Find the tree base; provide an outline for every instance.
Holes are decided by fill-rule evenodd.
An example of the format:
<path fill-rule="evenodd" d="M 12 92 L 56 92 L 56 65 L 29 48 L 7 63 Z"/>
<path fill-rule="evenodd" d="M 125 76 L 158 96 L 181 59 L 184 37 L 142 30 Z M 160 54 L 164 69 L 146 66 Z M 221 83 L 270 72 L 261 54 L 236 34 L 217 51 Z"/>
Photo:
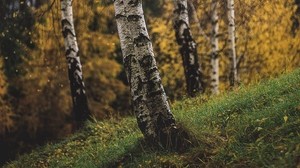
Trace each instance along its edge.
<path fill-rule="evenodd" d="M 184 127 L 183 127 L 179 125 L 174 125 L 164 129 L 161 131 L 156 139 L 150 138 L 146 138 L 146 142 L 149 146 L 166 150 L 181 152 L 183 152 L 192 147 L 196 145 L 193 145 L 196 143 L 196 139 L 185 130 Z"/>

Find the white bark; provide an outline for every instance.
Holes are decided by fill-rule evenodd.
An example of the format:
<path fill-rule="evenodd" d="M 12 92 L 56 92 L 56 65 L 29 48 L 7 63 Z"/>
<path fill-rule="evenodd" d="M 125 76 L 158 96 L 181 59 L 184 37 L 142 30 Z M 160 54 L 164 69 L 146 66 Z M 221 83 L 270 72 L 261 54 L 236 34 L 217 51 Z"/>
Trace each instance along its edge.
<path fill-rule="evenodd" d="M 231 61 L 230 70 L 230 85 L 231 87 L 235 86 L 238 82 L 237 65 L 236 49 L 235 38 L 235 17 L 234 4 L 234 0 L 227 0 L 227 9 L 228 27 L 228 36 L 229 52 L 229 56 Z"/>
<path fill-rule="evenodd" d="M 66 57 L 68 64 L 68 71 L 70 83 L 72 97 L 73 105 L 73 112 L 75 119 L 78 123 L 77 124 L 81 125 L 84 121 L 90 117 L 90 112 L 88 108 L 87 99 L 85 91 L 85 86 L 83 80 L 82 70 L 82 66 L 80 61 L 78 44 L 77 43 L 74 25 L 73 16 L 72 4 L 72 0 L 61 0 L 62 24 L 62 31 L 64 39 L 66 53 Z"/>
<path fill-rule="evenodd" d="M 211 18 L 212 24 L 211 43 L 212 48 L 211 59 L 211 82 L 212 94 L 219 94 L 219 49 L 218 40 L 219 26 L 218 7 L 219 5 L 218 0 L 212 0 L 212 7 L 211 5 L 212 10 L 212 14 Z"/>
<path fill-rule="evenodd" d="M 115 12 L 118 29 L 121 45 L 123 55 L 124 65 L 130 86 L 131 98 L 132 96 L 133 109 L 137 117 L 139 127 L 144 135 L 148 140 L 161 141 L 167 141 L 163 138 L 170 129 L 175 129 L 175 120 L 171 112 L 164 89 L 163 88 L 154 56 L 152 45 L 148 34 L 144 18 L 141 0 L 114 0 Z"/>
<path fill-rule="evenodd" d="M 189 96 L 193 97 L 197 95 L 197 93 L 204 93 L 202 74 L 200 65 L 198 59 L 197 47 L 196 43 L 193 38 L 190 29 L 190 28 L 187 5 L 187 0 L 173 0 L 174 4 L 174 25 L 177 43 L 180 45 L 180 52 L 182 57 L 184 70 L 185 74 L 187 88 L 187 92 Z"/>

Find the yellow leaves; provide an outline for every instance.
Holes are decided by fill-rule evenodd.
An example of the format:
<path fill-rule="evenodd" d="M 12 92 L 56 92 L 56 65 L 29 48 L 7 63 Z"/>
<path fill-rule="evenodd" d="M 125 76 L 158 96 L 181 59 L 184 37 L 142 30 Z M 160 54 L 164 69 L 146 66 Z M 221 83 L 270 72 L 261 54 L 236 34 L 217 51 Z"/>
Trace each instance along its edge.
<path fill-rule="evenodd" d="M 6 134 L 4 133 L 9 132 L 16 126 L 14 121 L 13 118 L 14 115 L 12 110 L 7 104 L 9 103 L 2 100 L 2 97 L 0 97 L 0 135 L 2 134 Z"/>
<path fill-rule="evenodd" d="M 292 24 L 290 19 L 293 14 L 293 6 L 284 6 L 284 3 L 280 1 L 272 2 L 267 1 L 262 4 L 264 5 L 257 6 L 255 12 L 252 12 L 250 19 L 247 23 L 239 28 L 237 33 L 240 38 L 237 42 L 237 48 L 240 54 L 245 49 L 239 49 L 246 45 L 247 45 L 246 56 L 242 66 L 246 67 L 245 73 L 241 72 L 242 78 L 241 76 L 242 81 L 246 78 L 253 80 L 258 76 L 258 78 L 274 76 L 295 68 L 295 63 L 298 58 L 294 57 L 297 47 L 293 46 L 300 46 L 300 42 L 295 40 L 299 39 L 292 37 L 290 32 Z"/>
<path fill-rule="evenodd" d="M 285 123 L 288 121 L 288 116 L 285 115 L 283 118 Z"/>
<path fill-rule="evenodd" d="M 165 32 L 171 29 L 170 28 L 169 26 L 168 28 L 168 23 L 167 25 L 166 21 L 162 20 L 159 18 L 155 18 L 150 22 L 154 25 L 151 26 L 154 27 L 150 30 L 153 30 L 150 32 L 155 33 L 160 33 Z M 160 23 L 164 22 L 164 24 L 162 24 Z"/>
<path fill-rule="evenodd" d="M 149 26 L 150 28 L 150 32 L 151 36 L 154 36 L 155 40 L 153 40 L 153 43 L 159 47 L 160 53 L 165 54 L 174 58 L 178 57 L 179 52 L 178 51 L 179 49 L 177 44 L 176 43 L 175 38 L 175 34 L 174 30 L 172 26 L 172 22 L 169 22 L 167 21 L 163 18 L 153 18 L 153 21 L 152 19 Z"/>
<path fill-rule="evenodd" d="M 3 63 L 3 57 L 0 57 L 0 97 L 4 96 L 6 94 L 7 90 L 7 82 L 4 74 Z"/>
<path fill-rule="evenodd" d="M 121 69 L 121 65 L 112 60 L 104 58 L 96 57 L 91 59 L 84 65 L 85 74 L 87 77 L 91 75 L 103 75 L 108 78 L 113 78 L 117 76 L 120 73 Z"/>
<path fill-rule="evenodd" d="M 13 121 L 14 114 L 9 104 L 9 102 L 6 102 L 3 98 L 7 93 L 7 87 L 8 85 L 7 80 L 4 74 L 3 63 L 3 57 L 0 57 L 0 135 L 10 131 L 16 126 L 14 120 Z"/>
<path fill-rule="evenodd" d="M 105 115 L 110 115 L 114 110 L 111 104 L 118 98 L 125 94 L 126 88 L 124 84 L 118 79 L 117 79 L 122 69 L 121 64 L 116 62 L 115 58 L 121 55 L 116 53 L 119 41 L 116 31 L 112 28 L 114 21 L 114 12 L 113 5 L 104 6 L 99 4 L 92 6 L 87 3 L 82 3 L 79 1 L 74 1 L 73 4 L 74 21 L 79 49 L 79 54 L 83 68 L 83 75 L 86 86 L 86 90 L 93 115 L 103 119 Z M 69 115 L 71 111 L 72 101 L 71 103 L 68 75 L 68 67 L 65 55 L 65 51 L 63 39 L 61 32 L 61 24 L 60 1 L 55 1 L 53 6 L 50 11 L 38 19 L 34 26 L 34 30 L 30 33 L 36 48 L 28 53 L 29 57 L 24 58 L 24 64 L 22 68 L 26 68 L 26 74 L 20 79 L 24 88 L 23 92 L 27 95 L 22 102 L 22 108 L 29 109 L 33 113 L 41 113 L 45 111 L 53 111 L 54 116 L 60 114 Z M 47 10 L 47 5 L 38 9 L 37 14 Z M 89 26 L 95 21 L 99 29 L 93 29 Z M 53 99 L 53 94 L 61 98 L 59 100 Z M 45 95 L 40 100 L 40 95 Z M 121 109 L 122 103 L 118 105 Z M 123 101 L 125 105 L 128 102 Z"/>

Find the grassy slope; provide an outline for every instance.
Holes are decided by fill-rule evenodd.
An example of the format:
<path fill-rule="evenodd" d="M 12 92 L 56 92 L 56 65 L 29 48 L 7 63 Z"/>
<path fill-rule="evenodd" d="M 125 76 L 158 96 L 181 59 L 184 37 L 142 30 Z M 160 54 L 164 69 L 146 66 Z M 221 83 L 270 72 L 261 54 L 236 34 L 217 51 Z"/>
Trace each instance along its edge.
<path fill-rule="evenodd" d="M 120 121 L 110 121 L 90 123 L 80 132 L 60 143 L 56 144 L 50 144 L 27 155 L 22 156 L 17 160 L 6 165 L 6 167 L 86 167 L 114 167 L 121 165 L 124 167 L 161 167 L 165 166 L 180 167 L 195 167 L 201 165 L 209 167 L 293 167 L 300 166 L 300 72 L 299 70 L 292 73 L 270 81 L 254 86 L 247 88 L 243 88 L 239 90 L 213 99 L 203 104 L 202 98 L 188 99 L 174 104 L 173 110 L 179 123 L 198 140 L 194 143 L 195 147 L 188 149 L 182 153 L 168 151 L 156 150 L 143 145 L 142 136 L 137 127 L 134 118 L 126 118 Z"/>

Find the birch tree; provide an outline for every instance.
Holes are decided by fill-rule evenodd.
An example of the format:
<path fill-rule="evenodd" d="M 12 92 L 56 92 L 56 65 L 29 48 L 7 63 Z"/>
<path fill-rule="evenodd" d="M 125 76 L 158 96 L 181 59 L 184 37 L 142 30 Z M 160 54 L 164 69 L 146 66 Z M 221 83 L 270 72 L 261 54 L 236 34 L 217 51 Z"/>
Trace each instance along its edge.
<path fill-rule="evenodd" d="M 171 112 L 164 89 L 162 85 L 158 70 L 154 56 L 152 44 L 149 38 L 144 17 L 141 0 L 114 0 L 115 11 L 115 15 L 120 39 L 123 56 L 124 65 L 130 87 L 131 96 L 133 105 L 133 109 L 137 117 L 138 126 L 146 138 L 148 140 L 156 142 L 163 142 L 167 141 L 168 136 L 172 131 L 176 130 L 174 115 Z"/>
<path fill-rule="evenodd" d="M 211 11 L 212 9 L 211 20 L 212 29 L 211 36 L 211 45 L 212 49 L 211 58 L 211 73 L 210 78 L 211 76 L 211 82 L 212 94 L 219 94 L 219 46 L 218 41 L 219 25 L 218 8 L 219 4 L 218 0 L 212 0 Z"/>
<path fill-rule="evenodd" d="M 196 9 L 192 1 L 188 1 L 187 4 L 188 2 L 188 10 L 190 10 L 192 18 L 196 24 L 199 34 L 201 34 L 205 39 L 209 41 L 209 37 L 206 34 L 204 30 L 201 25 L 199 18 L 198 18 Z"/>
<path fill-rule="evenodd" d="M 233 87 L 238 83 L 237 63 L 236 51 L 235 32 L 235 19 L 234 4 L 234 0 L 227 0 L 227 10 L 228 28 L 228 39 L 229 49 L 230 67 L 230 71 L 229 76 L 230 86 Z"/>
<path fill-rule="evenodd" d="M 176 40 L 177 42 L 180 46 L 180 53 L 182 57 L 183 64 L 185 77 L 186 78 L 187 92 L 189 96 L 194 97 L 197 93 L 201 92 L 200 93 L 204 92 L 202 74 L 201 68 L 198 59 L 197 47 L 190 30 L 189 20 L 187 6 L 187 0 L 173 0 L 174 4 L 174 27 L 176 36 Z"/>
<path fill-rule="evenodd" d="M 90 116 L 90 111 L 89 111 L 85 87 L 83 80 L 82 70 L 82 66 L 80 61 L 78 44 L 77 43 L 74 25 L 73 17 L 72 2 L 74 0 L 61 0 L 61 8 L 62 18 L 61 22 L 62 26 L 62 32 L 64 39 L 65 45 L 66 57 L 68 65 L 68 72 L 70 84 L 72 98 L 73 106 L 73 114 L 78 125 L 81 126 L 85 120 L 87 120 Z"/>

